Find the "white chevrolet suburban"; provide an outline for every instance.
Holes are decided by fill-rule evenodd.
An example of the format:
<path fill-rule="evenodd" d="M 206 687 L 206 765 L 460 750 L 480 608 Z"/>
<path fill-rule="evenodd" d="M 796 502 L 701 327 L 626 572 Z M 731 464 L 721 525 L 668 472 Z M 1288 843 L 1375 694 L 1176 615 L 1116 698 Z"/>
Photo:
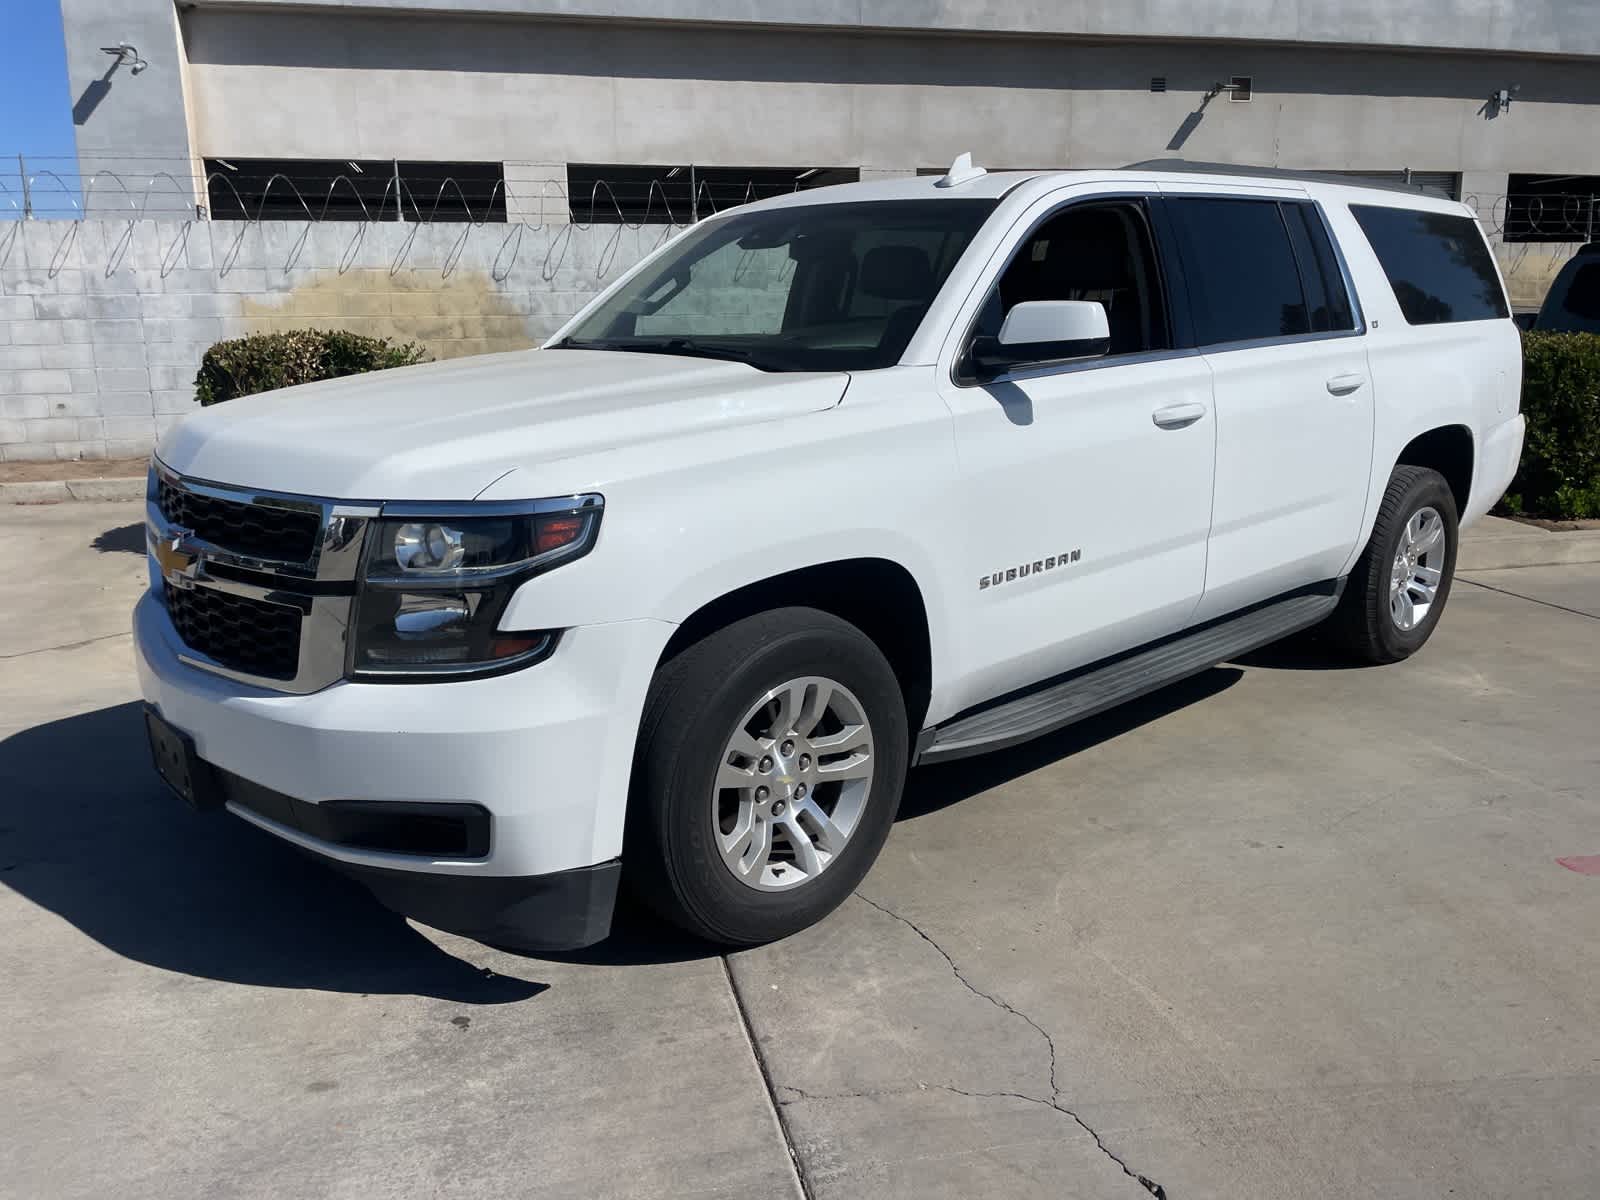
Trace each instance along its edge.
<path fill-rule="evenodd" d="M 831 187 L 751 204 L 700 221 L 621 277 L 539 349 L 366 375 L 234 401 L 188 417 L 163 438 L 152 464 L 147 507 L 150 584 L 133 617 L 150 742 L 164 779 L 196 807 L 221 807 L 365 882 L 386 905 L 430 925 L 515 949 L 572 948 L 606 936 L 620 879 L 678 925 L 721 944 L 757 944 L 818 921 L 858 885 L 886 841 L 908 769 L 1021 742 L 1315 624 L 1356 659 L 1389 664 L 1423 646 L 1449 597 L 1459 530 L 1501 496 L 1521 453 L 1520 346 L 1497 267 L 1470 209 L 1444 199 L 1271 172 L 1153 163 L 1118 171 L 988 174 L 960 159 L 946 176 Z"/>

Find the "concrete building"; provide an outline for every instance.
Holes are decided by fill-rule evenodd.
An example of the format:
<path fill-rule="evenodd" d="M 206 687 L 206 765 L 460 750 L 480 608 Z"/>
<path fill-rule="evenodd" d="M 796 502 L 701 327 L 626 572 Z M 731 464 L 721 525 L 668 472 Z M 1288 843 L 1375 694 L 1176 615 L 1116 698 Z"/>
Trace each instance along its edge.
<path fill-rule="evenodd" d="M 616 207 L 649 219 L 775 187 L 938 168 L 965 149 L 991 168 L 1109 166 L 1162 156 L 1392 176 L 1409 171 L 1479 203 L 1509 238 L 1587 237 L 1594 203 L 1566 200 L 1600 190 L 1600 6 L 1592 0 L 1351 0 L 1319 5 L 1281 0 L 401 0 L 62 0 L 82 173 L 117 172 L 94 187 L 90 206 L 125 206 L 120 188 L 133 177 L 151 211 L 196 205 L 218 217 L 265 214 L 299 216 L 298 192 L 313 216 L 350 216 L 360 201 L 374 215 L 387 193 L 388 216 L 553 220 Z"/>

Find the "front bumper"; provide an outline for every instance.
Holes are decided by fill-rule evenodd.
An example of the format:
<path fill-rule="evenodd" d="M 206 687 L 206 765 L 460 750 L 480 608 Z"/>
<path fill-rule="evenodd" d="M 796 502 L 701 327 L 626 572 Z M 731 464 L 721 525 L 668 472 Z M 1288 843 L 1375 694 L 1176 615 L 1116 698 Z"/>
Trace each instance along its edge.
<path fill-rule="evenodd" d="M 330 860 L 332 867 L 364 884 L 385 907 L 433 927 L 506 949 L 539 951 L 578 949 L 603 940 L 609 932 L 620 876 L 620 861 L 541 875 L 521 877 L 462 877 L 358 866 Z"/>
<path fill-rule="evenodd" d="M 425 684 L 339 683 L 306 695 L 277 692 L 216 676 L 178 661 L 178 637 L 156 596 L 146 593 L 134 611 L 137 670 L 144 696 L 166 721 L 192 738 L 200 759 L 262 788 L 311 804 L 354 800 L 471 803 L 486 807 L 493 821 L 488 855 L 469 859 L 378 851 L 335 844 L 230 800 L 229 811 L 367 881 L 384 899 L 421 897 L 445 889 L 494 898 L 488 908 L 524 913 L 537 896 L 605 893 L 605 883 L 542 883 L 531 878 L 600 867 L 604 878 L 620 854 L 626 798 L 638 720 L 652 673 L 673 628 L 663 621 L 635 620 L 569 629 L 551 659 L 518 672 L 482 680 Z M 453 914 L 455 901 L 415 901 L 436 916 Z M 484 916 L 481 908 L 471 922 L 451 921 L 464 933 Z M 450 928 L 417 910 L 418 919 Z"/>

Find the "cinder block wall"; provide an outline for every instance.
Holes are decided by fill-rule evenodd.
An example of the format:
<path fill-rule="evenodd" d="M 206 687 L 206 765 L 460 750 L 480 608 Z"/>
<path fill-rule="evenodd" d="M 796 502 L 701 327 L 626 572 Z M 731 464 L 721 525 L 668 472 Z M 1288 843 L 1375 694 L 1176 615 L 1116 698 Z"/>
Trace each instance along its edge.
<path fill-rule="evenodd" d="M 218 340 L 260 331 L 331 326 L 420 343 L 439 358 L 524 348 L 537 344 L 605 285 L 676 231 L 670 227 L 483 226 L 265 222 L 261 223 L 88 220 L 79 222 L 13 222 L 0 228 L 0 458 L 9 461 L 143 456 L 163 430 L 194 407 L 193 382 L 203 352 Z"/>

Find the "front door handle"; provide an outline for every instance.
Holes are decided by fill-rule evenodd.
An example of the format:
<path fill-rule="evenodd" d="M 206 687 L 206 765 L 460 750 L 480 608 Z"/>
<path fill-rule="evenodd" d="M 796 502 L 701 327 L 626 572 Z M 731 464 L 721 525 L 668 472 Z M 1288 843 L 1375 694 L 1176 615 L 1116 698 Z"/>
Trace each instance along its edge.
<path fill-rule="evenodd" d="M 1366 378 L 1362 373 L 1347 373 L 1334 376 L 1326 381 L 1326 388 L 1332 394 L 1338 396 L 1346 395 L 1354 392 L 1364 385 Z"/>
<path fill-rule="evenodd" d="M 1184 428 L 1200 420 L 1207 412 L 1205 404 L 1193 402 L 1176 404 L 1160 408 L 1153 412 L 1152 419 L 1159 428 L 1171 430 Z"/>

